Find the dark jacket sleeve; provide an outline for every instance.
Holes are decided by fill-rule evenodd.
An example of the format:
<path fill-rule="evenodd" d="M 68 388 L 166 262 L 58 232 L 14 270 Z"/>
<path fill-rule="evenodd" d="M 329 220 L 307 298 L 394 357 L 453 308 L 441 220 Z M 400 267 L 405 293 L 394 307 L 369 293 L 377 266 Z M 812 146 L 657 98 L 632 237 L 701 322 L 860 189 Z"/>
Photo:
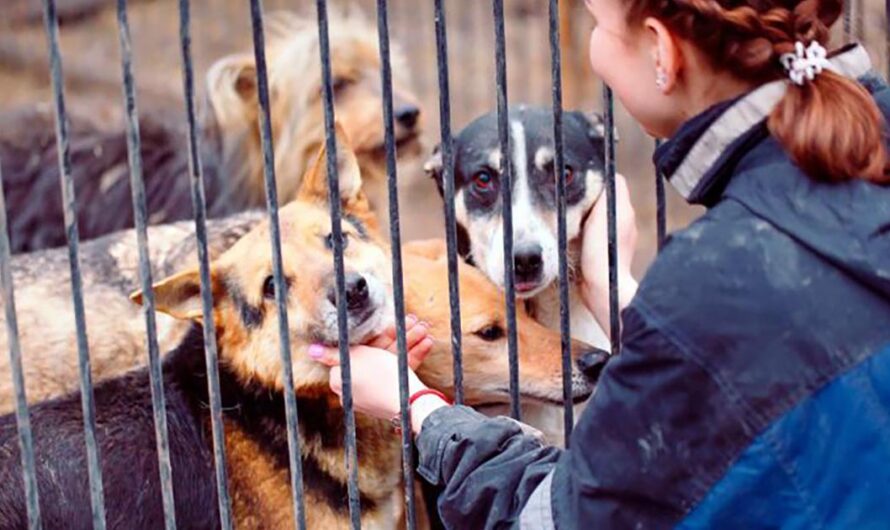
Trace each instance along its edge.
<path fill-rule="evenodd" d="M 443 487 L 438 502 L 439 513 L 446 527 L 482 529 L 506 528 L 515 525 L 527 500 L 552 469 L 562 451 L 556 448 L 543 446 L 540 437 L 535 435 L 527 426 L 506 417 L 489 418 L 463 405 L 439 408 L 426 419 L 416 441 L 419 455 L 418 473 L 430 483 Z"/>
<path fill-rule="evenodd" d="M 498 528 L 515 524 L 538 483 L 549 490 L 535 493 L 533 502 L 548 498 L 555 528 L 669 528 L 676 524 L 703 497 L 750 437 L 749 427 L 743 422 L 744 408 L 707 361 L 686 345 L 684 338 L 664 329 L 658 318 L 638 299 L 623 313 L 623 352 L 609 361 L 573 433 L 570 451 L 542 447 L 534 437 L 523 435 L 518 423 L 503 418 L 489 419 L 466 408 L 439 409 L 427 419 L 418 438 L 421 475 L 445 488 L 438 502 L 440 514 L 449 528 Z"/>

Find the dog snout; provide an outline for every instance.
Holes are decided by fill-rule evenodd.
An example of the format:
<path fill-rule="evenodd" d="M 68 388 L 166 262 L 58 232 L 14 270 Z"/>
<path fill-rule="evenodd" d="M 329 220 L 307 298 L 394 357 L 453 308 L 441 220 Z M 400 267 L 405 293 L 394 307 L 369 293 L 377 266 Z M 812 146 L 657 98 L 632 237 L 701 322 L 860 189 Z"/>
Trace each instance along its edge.
<path fill-rule="evenodd" d="M 610 356 L 608 352 L 597 348 L 593 348 L 583 352 L 575 362 L 577 368 L 591 384 L 595 384 L 598 379 Z"/>
<path fill-rule="evenodd" d="M 543 258 L 541 245 L 534 244 L 525 247 L 517 248 L 514 252 L 514 271 L 517 281 L 521 283 L 530 282 L 539 282 L 543 271 Z"/>
<path fill-rule="evenodd" d="M 398 107 L 395 111 L 395 118 L 398 123 L 407 128 L 413 128 L 417 123 L 420 114 L 420 110 L 417 106 L 409 104 L 405 104 Z"/>
<path fill-rule="evenodd" d="M 347 311 L 351 313 L 359 312 L 367 308 L 370 302 L 370 294 L 367 281 L 361 274 L 355 273 L 348 273 L 345 278 L 346 297 Z M 332 285 L 328 290 L 327 297 L 333 306 L 337 307 L 336 285 Z"/>

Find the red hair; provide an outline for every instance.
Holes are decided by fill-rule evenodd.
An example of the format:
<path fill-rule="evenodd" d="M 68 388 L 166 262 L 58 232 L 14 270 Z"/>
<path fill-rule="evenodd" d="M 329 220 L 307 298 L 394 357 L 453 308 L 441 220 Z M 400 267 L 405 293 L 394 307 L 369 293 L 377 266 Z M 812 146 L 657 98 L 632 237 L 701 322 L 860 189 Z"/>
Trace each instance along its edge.
<path fill-rule="evenodd" d="M 778 57 L 794 50 L 794 43 L 799 41 L 807 45 L 811 42 L 827 43 L 830 27 L 841 16 L 842 0 L 627 0 L 627 22 L 637 22 L 648 16 L 658 19 L 678 36 L 694 44 L 708 58 L 713 68 L 731 72 L 740 78 L 761 83 L 783 78 L 785 74 Z M 888 157 L 884 141 L 884 119 L 872 97 L 858 82 L 826 70 L 801 86 L 790 83 L 786 93 L 768 118 L 768 128 L 798 166 L 813 178 L 826 181 L 844 181 L 858 178 L 877 183 L 890 183 L 890 174 L 887 169 Z"/>

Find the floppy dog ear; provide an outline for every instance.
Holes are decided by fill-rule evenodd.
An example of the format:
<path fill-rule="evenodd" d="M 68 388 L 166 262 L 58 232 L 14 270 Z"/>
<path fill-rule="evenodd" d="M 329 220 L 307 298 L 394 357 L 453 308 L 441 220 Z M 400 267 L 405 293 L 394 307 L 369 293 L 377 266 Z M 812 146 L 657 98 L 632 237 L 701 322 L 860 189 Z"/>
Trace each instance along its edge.
<path fill-rule="evenodd" d="M 355 216 L 367 224 L 376 227 L 377 223 L 367 198 L 362 189 L 362 177 L 358 162 L 344 129 L 339 122 L 335 122 L 337 175 L 339 182 L 339 195 L 344 213 Z M 314 162 L 307 172 L 303 177 L 297 196 L 297 200 L 326 204 L 329 200 L 328 187 L 327 160 L 327 152 L 326 145 L 322 144 Z"/>
<path fill-rule="evenodd" d="M 156 283 L 152 287 L 155 299 L 155 311 L 163 312 L 177 319 L 202 321 L 203 317 L 200 287 L 200 270 L 196 268 L 175 274 Z M 132 293 L 129 298 L 136 304 L 143 305 L 143 292 L 139 290 Z M 214 297 L 216 297 L 219 283 L 215 273 L 211 268 L 211 282 L 213 286 Z"/>
<path fill-rule="evenodd" d="M 244 116 L 255 117 L 257 112 L 256 89 L 256 70 L 254 58 L 251 54 L 233 54 L 225 57 L 215 62 L 208 71 L 206 81 L 208 97 L 216 119 L 224 127 L 235 121 L 240 124 Z"/>
<path fill-rule="evenodd" d="M 432 154 L 424 164 L 423 169 L 435 182 L 441 196 L 443 193 L 443 158 L 441 150 L 441 144 L 435 146 Z"/>

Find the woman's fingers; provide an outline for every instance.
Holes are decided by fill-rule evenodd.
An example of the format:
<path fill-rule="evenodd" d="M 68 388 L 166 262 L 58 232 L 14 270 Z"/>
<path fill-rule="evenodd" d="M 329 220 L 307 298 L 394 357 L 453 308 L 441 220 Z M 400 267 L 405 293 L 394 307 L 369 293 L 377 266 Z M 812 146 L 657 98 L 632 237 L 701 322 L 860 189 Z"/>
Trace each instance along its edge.
<path fill-rule="evenodd" d="M 434 339 L 430 336 L 425 336 L 422 340 L 412 347 L 408 352 L 408 362 L 409 366 L 412 370 L 416 370 L 430 352 L 434 344 Z"/>

